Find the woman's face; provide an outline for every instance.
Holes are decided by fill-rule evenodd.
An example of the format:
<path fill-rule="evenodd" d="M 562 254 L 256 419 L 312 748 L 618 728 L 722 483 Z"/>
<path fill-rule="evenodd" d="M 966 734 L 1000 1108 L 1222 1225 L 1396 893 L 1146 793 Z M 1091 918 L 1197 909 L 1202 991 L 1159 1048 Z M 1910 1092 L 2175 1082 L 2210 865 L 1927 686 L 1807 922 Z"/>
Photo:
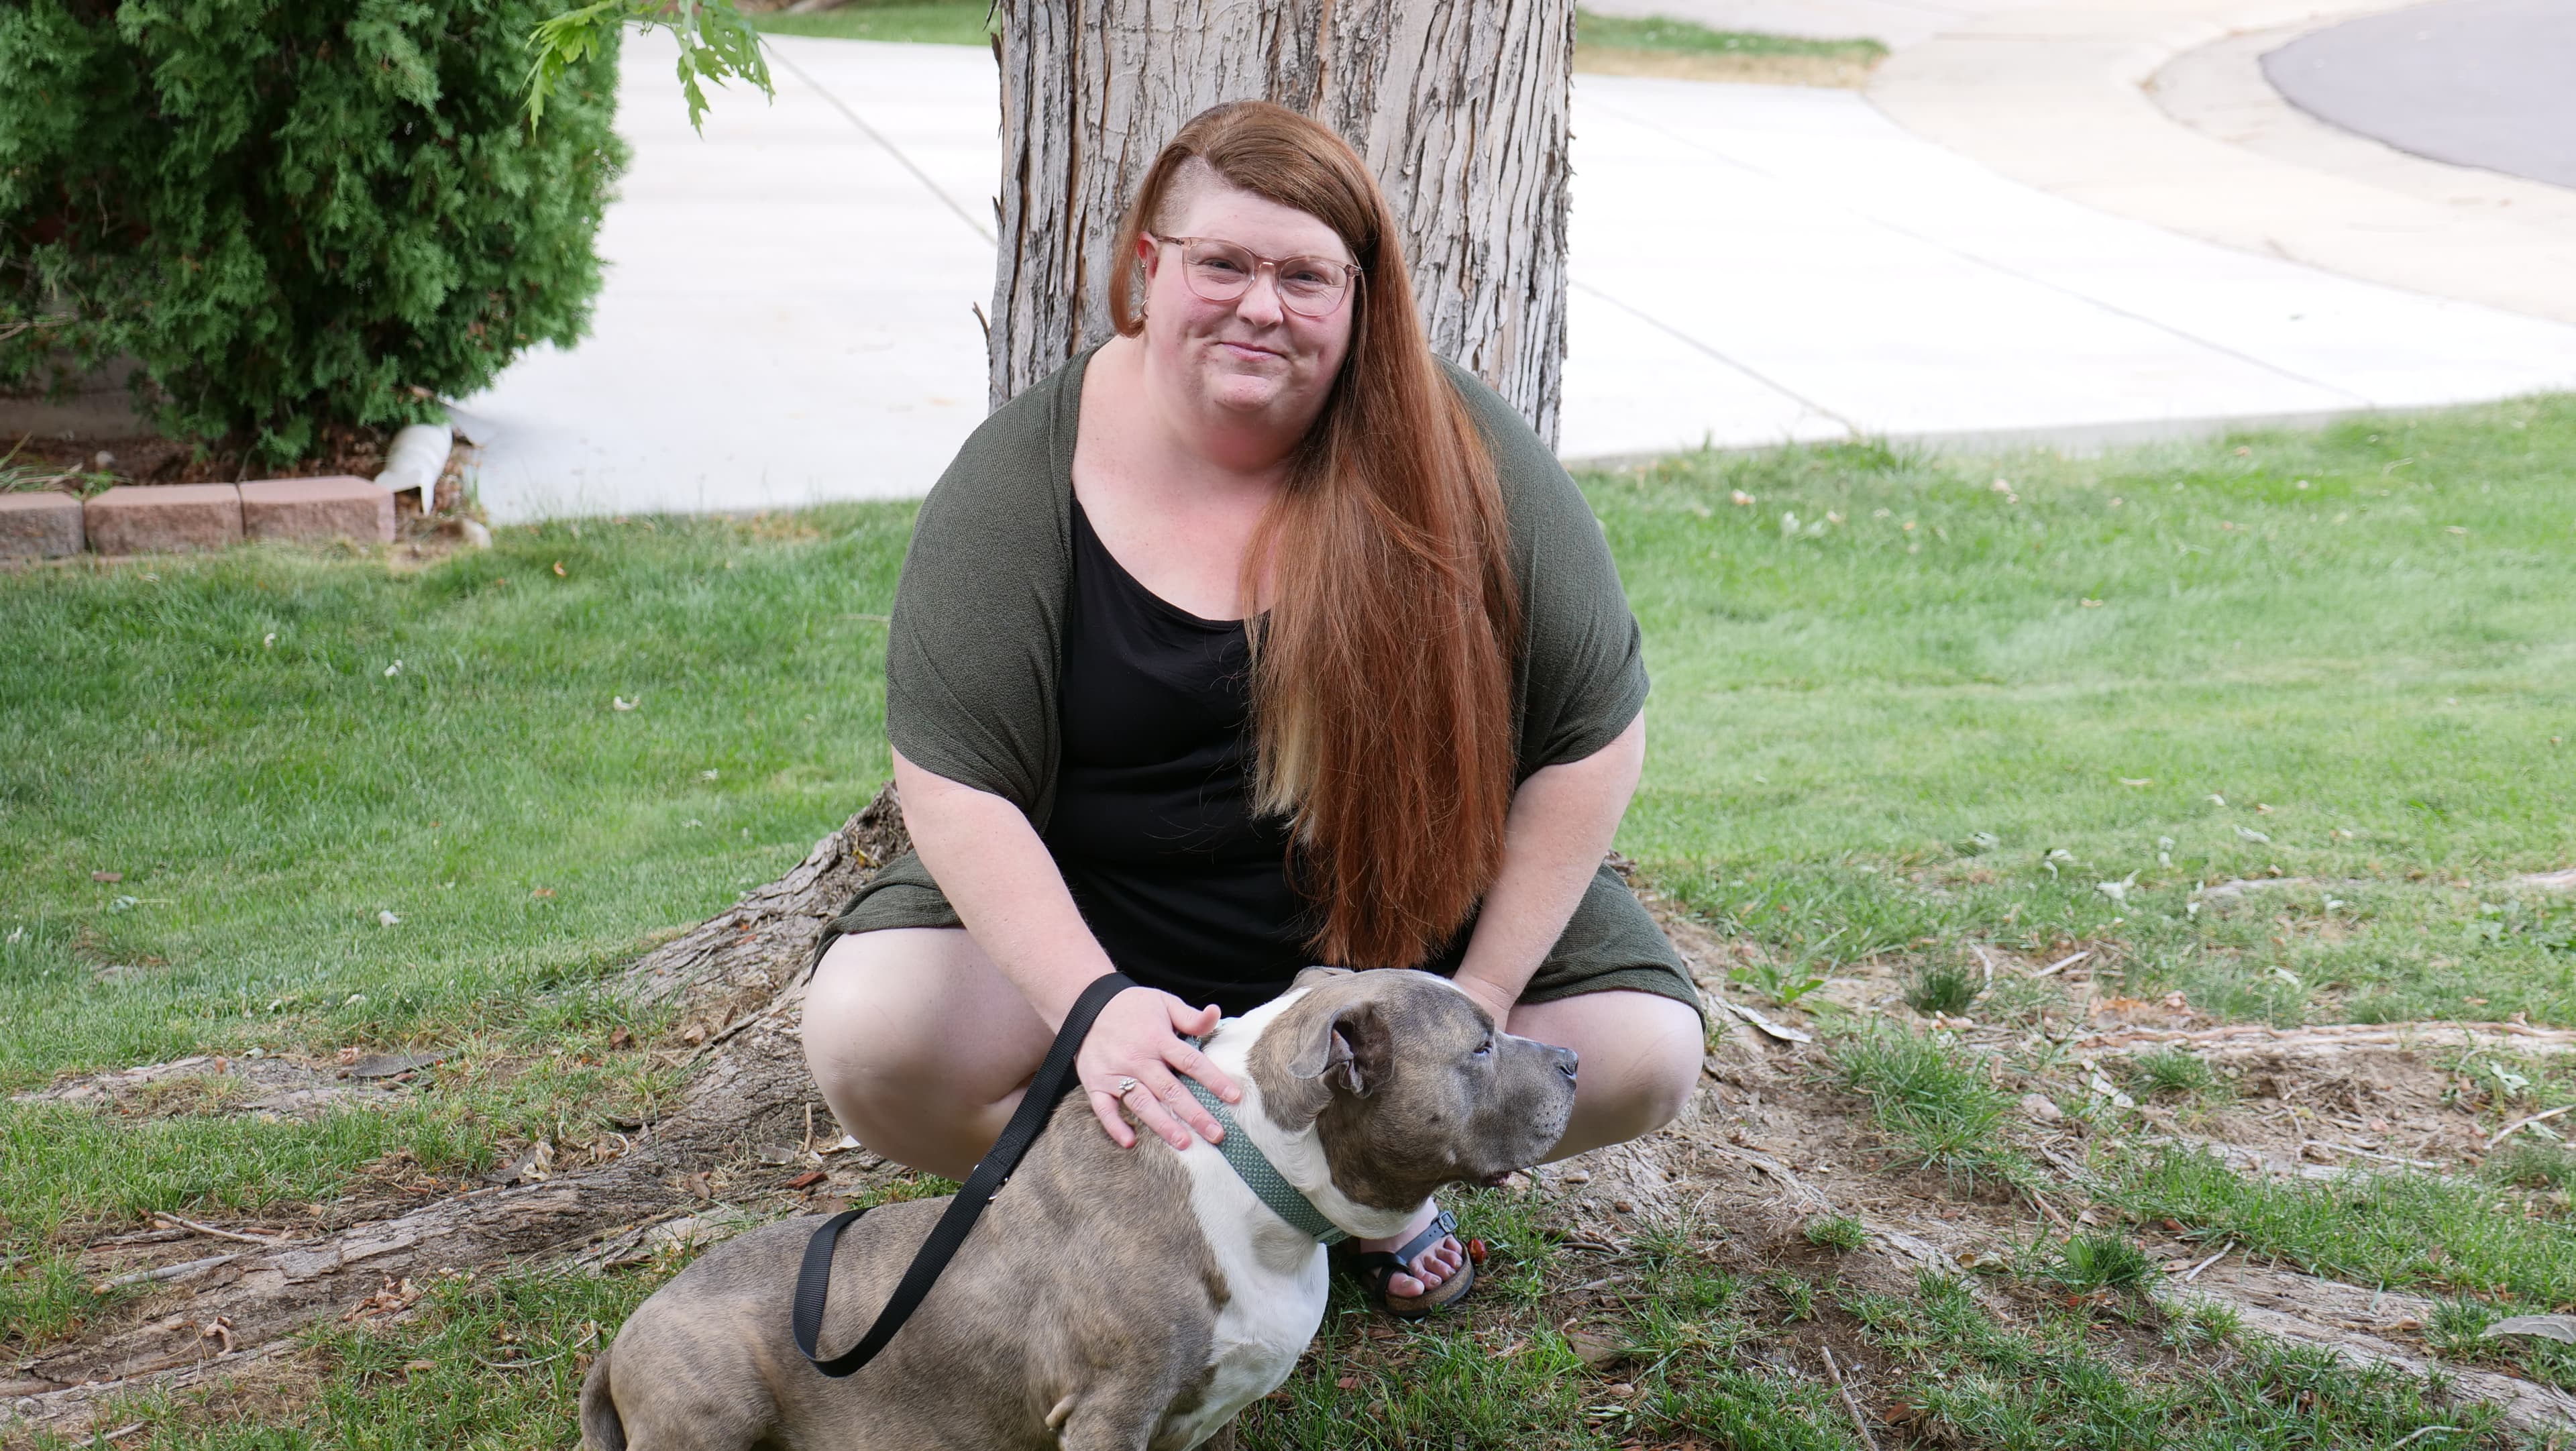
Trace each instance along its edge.
<path fill-rule="evenodd" d="M 1230 301 L 1210 301 L 1195 294 L 1185 278 L 1184 246 L 1148 237 L 1137 243 L 1147 276 L 1144 342 L 1158 373 L 1180 385 L 1185 406 L 1300 436 L 1318 413 L 1347 353 L 1362 282 L 1355 280 L 1330 314 L 1317 319 L 1282 306 L 1274 269 L 1260 268 L 1248 289 Z M 1168 236 L 1222 240 L 1269 259 L 1314 257 L 1347 264 L 1354 260 L 1340 236 L 1320 219 L 1234 187 L 1212 176 L 1185 190 L 1178 207 L 1167 209 Z"/>

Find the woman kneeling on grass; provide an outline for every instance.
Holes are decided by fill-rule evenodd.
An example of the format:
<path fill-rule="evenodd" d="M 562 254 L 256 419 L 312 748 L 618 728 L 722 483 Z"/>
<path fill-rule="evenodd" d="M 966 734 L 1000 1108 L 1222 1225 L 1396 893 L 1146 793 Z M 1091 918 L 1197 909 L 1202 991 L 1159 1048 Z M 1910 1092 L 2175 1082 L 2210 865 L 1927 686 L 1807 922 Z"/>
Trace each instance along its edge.
<path fill-rule="evenodd" d="M 1589 506 L 1521 418 L 1481 383 L 1430 354 L 1418 324 L 1394 222 L 1367 168 L 1338 136 L 1291 110 L 1249 101 L 1202 113 L 1157 158 L 1124 224 L 1109 306 L 1118 333 L 1013 400 L 977 429 L 920 510 L 893 611 L 886 682 L 895 776 L 916 852 L 891 863 L 826 930 L 803 1038 L 821 1092 L 842 1123 L 874 1150 L 911 1167 L 960 1179 L 997 1138 L 1064 1016 L 1088 982 L 1115 968 L 1138 981 L 1103 1010 L 1078 1057 L 1078 1078 L 1109 1137 L 1132 1146 L 1130 1119 L 1180 1148 L 1219 1131 L 1179 1074 L 1230 1100 L 1238 1090 L 1185 1040 L 1277 996 L 1306 963 L 1423 968 L 1448 975 L 1512 1033 L 1576 1049 L 1583 1068 L 1559 1158 L 1651 1131 L 1680 1110 L 1703 1051 L 1696 995 L 1671 945 L 1603 861 L 1643 765 L 1640 639 Z M 1360 1245 L 1363 1280 L 1388 1311 L 1410 1316 L 1456 1300 L 1473 1278 L 1449 1220 L 1430 1209 L 1402 1237 Z"/>

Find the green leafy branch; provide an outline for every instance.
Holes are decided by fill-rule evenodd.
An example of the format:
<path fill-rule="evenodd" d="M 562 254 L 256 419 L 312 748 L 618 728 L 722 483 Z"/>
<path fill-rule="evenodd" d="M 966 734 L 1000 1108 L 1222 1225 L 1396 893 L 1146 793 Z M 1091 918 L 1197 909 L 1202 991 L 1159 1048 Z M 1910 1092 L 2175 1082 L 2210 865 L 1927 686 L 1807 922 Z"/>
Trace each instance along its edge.
<path fill-rule="evenodd" d="M 567 71 L 602 52 L 623 25 L 669 29 L 679 44 L 677 72 L 693 129 L 699 129 L 709 103 L 701 82 L 746 79 L 774 98 L 774 89 L 757 31 L 731 0 L 595 0 L 539 22 L 527 41 L 533 54 L 527 81 L 526 116 L 532 130 L 541 120 L 547 100 Z"/>

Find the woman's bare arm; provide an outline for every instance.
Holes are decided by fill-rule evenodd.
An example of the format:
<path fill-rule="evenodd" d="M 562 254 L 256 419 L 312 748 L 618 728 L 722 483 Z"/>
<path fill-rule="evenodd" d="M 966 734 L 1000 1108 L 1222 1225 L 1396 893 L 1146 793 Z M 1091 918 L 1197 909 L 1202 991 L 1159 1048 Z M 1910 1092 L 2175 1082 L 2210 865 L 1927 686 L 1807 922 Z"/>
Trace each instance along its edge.
<path fill-rule="evenodd" d="M 1455 980 L 1502 1022 L 1561 934 L 1607 852 L 1641 775 L 1646 746 L 1642 712 L 1616 738 L 1587 758 L 1541 768 L 1520 785 L 1509 809 L 1502 866 L 1486 899 Z"/>
<path fill-rule="evenodd" d="M 1086 985 L 1116 968 L 1082 919 L 1051 854 L 1022 810 L 1001 797 L 928 772 L 895 751 L 892 760 L 906 827 L 921 858 L 975 940 L 1051 1029 L 1059 1027 Z M 1131 1094 L 1125 1103 L 1176 1148 L 1186 1148 L 1190 1129 L 1212 1142 L 1222 1135 L 1212 1116 L 1174 1077 L 1185 1072 L 1231 1103 L 1241 1091 L 1178 1034 L 1202 1034 L 1215 1027 L 1215 1009 L 1193 1009 L 1168 993 L 1140 989 L 1120 993 L 1098 1017 L 1077 1061 L 1078 1073 L 1104 1126 L 1122 1147 L 1134 1141 L 1109 1088 L 1120 1076 L 1134 1077 L 1154 1095 L 1150 1104 Z"/>

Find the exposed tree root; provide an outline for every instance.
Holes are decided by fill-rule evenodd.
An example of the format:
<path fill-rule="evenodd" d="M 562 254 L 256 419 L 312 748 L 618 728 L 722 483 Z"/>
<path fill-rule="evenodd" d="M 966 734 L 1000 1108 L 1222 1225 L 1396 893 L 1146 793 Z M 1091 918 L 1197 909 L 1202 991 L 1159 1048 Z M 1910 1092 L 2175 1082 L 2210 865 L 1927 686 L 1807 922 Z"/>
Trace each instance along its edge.
<path fill-rule="evenodd" d="M 2493 1402 L 2513 1424 L 2536 1432 L 2576 1427 L 2576 1397 L 2559 1389 L 2485 1369 L 2441 1363 L 2385 1338 L 2421 1328 L 2434 1314 L 2435 1302 L 2417 1296 L 2368 1290 L 2334 1281 L 2283 1271 L 2245 1267 L 2229 1270 L 2221 1266 L 2177 1291 L 2181 1300 L 2225 1306 L 2236 1313 L 2245 1329 L 2293 1343 L 2326 1349 L 2356 1364 L 2382 1364 L 2418 1377 L 2438 1373 L 2448 1376 L 2459 1398 Z"/>
<path fill-rule="evenodd" d="M 2464 1023 L 2417 1022 L 2384 1024 L 2344 1024 L 2278 1029 L 2259 1024 L 2232 1024 L 2192 1031 L 2125 1027 L 2075 1038 L 2069 1046 L 2082 1051 L 2131 1052 L 2179 1046 L 2219 1063 L 2250 1055 L 2311 1059 L 2327 1059 L 2368 1052 L 2482 1048 L 2523 1053 L 2576 1052 L 2576 1030 L 2540 1028 L 2517 1022 Z"/>

